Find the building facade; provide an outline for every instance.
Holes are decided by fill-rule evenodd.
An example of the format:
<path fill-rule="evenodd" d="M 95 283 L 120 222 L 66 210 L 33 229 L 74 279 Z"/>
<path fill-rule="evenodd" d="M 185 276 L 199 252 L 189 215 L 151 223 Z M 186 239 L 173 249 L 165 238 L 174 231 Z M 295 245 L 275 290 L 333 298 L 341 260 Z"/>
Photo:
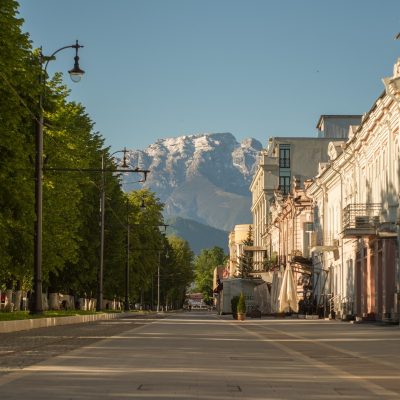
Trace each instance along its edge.
<path fill-rule="evenodd" d="M 240 266 L 241 260 L 244 254 L 245 242 L 248 236 L 249 232 L 253 232 L 253 228 L 252 224 L 242 224 L 238 225 L 235 225 L 234 229 L 229 233 L 229 263 L 228 267 L 229 271 L 229 277 L 226 273 L 222 278 L 234 277 L 238 277 L 240 273 Z"/>
<path fill-rule="evenodd" d="M 307 189 L 307 194 L 314 199 L 314 242 L 312 248 L 315 270 L 320 272 L 322 278 L 318 284 L 319 302 L 328 299 L 333 312 L 343 317 L 350 314 L 369 319 L 388 320 L 398 320 L 399 310 L 400 277 L 399 256 L 399 201 L 400 175 L 399 152 L 400 96 L 400 60 L 395 64 L 393 76 L 385 79 L 385 90 L 376 101 L 368 113 L 364 115 L 358 127 L 350 126 L 348 140 L 338 145 L 331 143 L 328 150 L 329 162 L 321 165 L 313 184 Z"/>
<path fill-rule="evenodd" d="M 261 273 L 267 263 L 276 256 L 271 249 L 277 247 L 281 248 L 280 244 L 276 244 L 277 239 L 273 234 L 273 222 L 271 205 L 276 202 L 278 198 L 285 198 L 291 194 L 292 182 L 295 181 L 298 189 L 303 188 L 306 180 L 313 177 L 317 174 L 320 162 L 328 162 L 327 150 L 331 141 L 343 141 L 343 127 L 349 128 L 353 123 L 361 120 L 361 116 L 351 115 L 342 116 L 332 115 L 327 115 L 320 118 L 317 127 L 319 131 L 318 138 L 312 137 L 273 137 L 269 139 L 268 146 L 260 154 L 258 161 L 258 167 L 249 188 L 252 194 L 252 203 L 251 210 L 253 219 L 254 235 L 254 267 Z M 279 262 L 284 262 L 286 254 L 281 253 Z"/>

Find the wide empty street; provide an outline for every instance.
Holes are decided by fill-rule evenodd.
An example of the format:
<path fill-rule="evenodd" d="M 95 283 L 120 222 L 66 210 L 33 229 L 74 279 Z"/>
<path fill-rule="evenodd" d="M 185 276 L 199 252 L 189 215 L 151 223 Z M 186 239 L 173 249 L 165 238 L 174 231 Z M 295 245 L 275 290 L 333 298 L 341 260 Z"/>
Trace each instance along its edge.
<path fill-rule="evenodd" d="M 370 324 L 353 324 L 334 321 L 290 319 L 248 319 L 242 322 L 233 320 L 231 316 L 217 316 L 212 312 L 167 313 L 164 318 L 132 318 L 26 331 L 0 335 L 0 391 L 2 399 L 56 400 L 60 399 L 258 399 L 400 399 L 400 330 L 398 326 L 386 326 Z"/>

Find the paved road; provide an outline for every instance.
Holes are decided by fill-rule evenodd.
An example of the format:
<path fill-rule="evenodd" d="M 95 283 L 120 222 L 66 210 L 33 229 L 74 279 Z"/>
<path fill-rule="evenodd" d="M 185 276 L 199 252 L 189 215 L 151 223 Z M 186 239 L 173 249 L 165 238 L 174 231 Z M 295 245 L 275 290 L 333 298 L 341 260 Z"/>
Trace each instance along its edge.
<path fill-rule="evenodd" d="M 112 328 L 111 336 L 103 339 L 104 334 L 93 335 L 72 350 L 49 355 L 48 359 L 0 376 L 0 392 L 3 399 L 42 399 L 209 399 L 224 400 L 236 398 L 253 400 L 280 399 L 400 399 L 400 328 L 392 326 L 354 325 L 331 321 L 299 320 L 248 320 L 241 322 L 207 313 L 193 312 L 170 314 L 164 319 L 106 321 Z M 36 348 L 39 353 L 47 346 L 43 345 Z M 64 327 L 64 335 L 69 337 L 68 328 Z M 104 327 L 104 323 L 98 325 L 99 332 Z M 48 334 L 54 339 L 51 333 L 52 328 L 48 328 Z M 0 335 L 0 341 L 6 336 Z"/>

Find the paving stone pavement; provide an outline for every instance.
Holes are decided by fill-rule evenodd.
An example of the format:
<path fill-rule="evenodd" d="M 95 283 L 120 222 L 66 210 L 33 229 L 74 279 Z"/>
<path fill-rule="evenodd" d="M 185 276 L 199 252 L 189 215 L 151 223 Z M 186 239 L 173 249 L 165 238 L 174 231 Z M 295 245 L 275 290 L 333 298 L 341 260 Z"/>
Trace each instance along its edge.
<path fill-rule="evenodd" d="M 153 400 L 167 399 L 208 400 L 371 400 L 375 399 L 400 400 L 400 330 L 398 326 L 356 325 L 334 321 L 275 319 L 263 319 L 235 321 L 229 316 L 218 316 L 209 312 L 169 313 L 162 319 L 123 319 L 63 328 L 57 331 L 48 328 L 42 333 L 31 331 L 20 337 L 14 348 L 14 370 L 5 370 L 0 378 L 0 397 L 9 400 L 123 400 L 130 399 Z M 17 363 L 18 359 L 26 365 L 21 370 Z M 0 359 L 9 359 L 11 353 Z"/>
<path fill-rule="evenodd" d="M 97 321 L 93 322 L 33 329 L 8 333 L 0 333 L 0 377 L 10 372 L 17 371 L 29 366 L 78 348 L 86 346 L 98 341 L 124 332 L 143 325 L 154 319 L 159 319 L 165 316 L 154 314 L 150 316 L 140 316 L 134 315 L 121 319 Z"/>

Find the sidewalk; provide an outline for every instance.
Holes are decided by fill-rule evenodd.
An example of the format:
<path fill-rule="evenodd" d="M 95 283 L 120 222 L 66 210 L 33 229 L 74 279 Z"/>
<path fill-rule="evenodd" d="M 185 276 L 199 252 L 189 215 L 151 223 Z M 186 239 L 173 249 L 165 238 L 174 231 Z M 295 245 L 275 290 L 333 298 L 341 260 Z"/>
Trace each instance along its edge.
<path fill-rule="evenodd" d="M 109 320 L 127 317 L 129 315 L 134 315 L 134 313 L 124 312 L 120 313 L 108 313 L 84 315 L 80 315 L 63 317 L 40 318 L 19 320 L 5 321 L 0 321 L 0 333 L 7 333 L 38 328 L 81 323 L 90 322 L 101 320 Z M 145 314 L 137 314 L 141 316 Z"/>

